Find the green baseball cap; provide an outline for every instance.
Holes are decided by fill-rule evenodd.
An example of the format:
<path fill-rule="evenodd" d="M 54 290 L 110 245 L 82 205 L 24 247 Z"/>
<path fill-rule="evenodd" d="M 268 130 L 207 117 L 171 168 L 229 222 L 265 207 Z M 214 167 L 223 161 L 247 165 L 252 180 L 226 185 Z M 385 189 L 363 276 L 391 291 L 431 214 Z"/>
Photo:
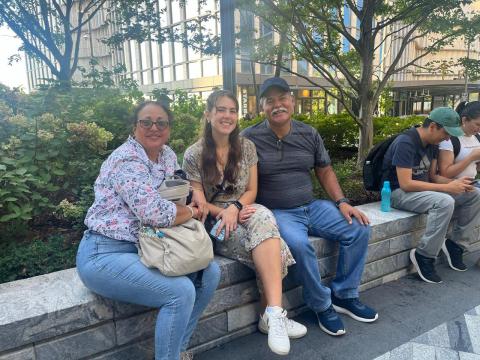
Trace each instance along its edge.
<path fill-rule="evenodd" d="M 449 135 L 458 137 L 465 135 L 461 127 L 461 123 L 459 114 L 451 108 L 447 107 L 440 107 L 435 109 L 430 113 L 429 118 L 434 122 L 442 126 Z"/>

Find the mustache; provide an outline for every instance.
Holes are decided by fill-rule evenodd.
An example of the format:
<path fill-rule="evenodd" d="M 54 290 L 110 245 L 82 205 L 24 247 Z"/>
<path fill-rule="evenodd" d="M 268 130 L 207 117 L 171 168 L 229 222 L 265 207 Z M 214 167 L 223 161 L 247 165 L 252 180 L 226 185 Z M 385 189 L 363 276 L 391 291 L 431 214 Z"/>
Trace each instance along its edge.
<path fill-rule="evenodd" d="M 280 107 L 278 108 L 277 108 L 272 111 L 272 115 L 275 115 L 282 112 L 287 112 L 287 109 L 284 107 Z"/>

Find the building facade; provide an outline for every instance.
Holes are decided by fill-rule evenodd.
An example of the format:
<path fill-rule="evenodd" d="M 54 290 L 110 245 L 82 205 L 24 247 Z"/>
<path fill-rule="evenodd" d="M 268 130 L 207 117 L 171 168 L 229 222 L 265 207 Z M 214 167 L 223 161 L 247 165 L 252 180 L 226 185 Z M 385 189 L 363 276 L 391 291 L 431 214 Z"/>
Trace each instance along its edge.
<path fill-rule="evenodd" d="M 117 65 L 123 65 L 126 70 L 126 75 L 137 82 L 141 90 L 147 94 L 157 88 L 165 88 L 169 90 L 182 89 L 205 98 L 215 89 L 223 87 L 222 56 L 208 56 L 176 42 L 166 43 L 127 41 L 121 49 L 111 50 L 100 41 L 115 33 L 114 24 L 106 25 L 106 11 L 102 10 L 97 13 L 83 34 L 81 43 L 79 65 L 87 68 L 91 57 L 96 58 L 100 65 L 110 69 Z M 415 113 L 428 113 L 433 107 L 456 104 L 468 88 L 470 100 L 478 100 L 480 83 L 467 81 L 462 69 L 451 64 L 462 57 L 480 58 L 480 39 L 476 40 L 467 46 L 463 40 L 459 40 L 435 54 L 429 54 L 419 61 L 420 67 L 410 67 L 393 76 L 389 88 L 392 92 L 394 106 L 389 112 L 397 116 Z M 218 0 L 186 0 L 182 7 L 178 0 L 158 0 L 158 10 L 162 9 L 161 27 L 188 32 L 187 22 L 206 14 L 213 14 L 217 17 L 201 23 L 207 33 L 221 35 L 220 5 Z M 235 49 L 237 55 L 233 63 L 236 91 L 240 104 L 242 115 L 258 113 L 255 88 L 274 73 L 274 66 L 267 64 L 260 64 L 249 61 L 248 49 Z M 325 93 L 322 89 L 314 87 L 303 78 L 282 72 L 289 83 L 296 98 L 296 111 L 334 113 L 339 111 L 340 107 L 335 98 Z M 257 36 L 279 43 L 279 36 L 271 27 L 250 13 L 234 9 L 233 19 L 235 32 L 256 29 Z M 386 39 L 378 46 L 375 63 L 376 74 L 380 79 L 397 54 L 400 40 Z M 32 58 L 27 58 L 27 69 L 30 89 L 37 87 L 50 75 L 47 68 Z M 318 83 L 328 85 L 306 60 L 288 60 L 285 65 L 293 71 L 314 79 Z M 419 39 L 406 48 L 399 65 L 406 64 L 425 50 L 429 44 L 429 39 Z M 359 30 L 359 21 L 346 6 L 343 15 L 345 25 L 354 36 Z M 350 49 L 348 41 L 344 40 L 342 50 L 347 53 Z M 472 10 L 479 10 L 478 1 Z M 433 69 L 425 71 L 428 66 Z"/>

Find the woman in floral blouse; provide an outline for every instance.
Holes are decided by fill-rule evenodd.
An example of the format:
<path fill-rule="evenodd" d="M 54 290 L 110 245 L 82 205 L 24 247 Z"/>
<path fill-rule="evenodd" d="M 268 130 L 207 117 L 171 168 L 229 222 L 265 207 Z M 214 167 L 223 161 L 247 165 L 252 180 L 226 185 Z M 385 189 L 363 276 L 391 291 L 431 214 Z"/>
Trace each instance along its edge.
<path fill-rule="evenodd" d="M 174 277 L 163 276 L 157 269 L 150 269 L 142 264 L 137 253 L 138 234 L 141 223 L 157 227 L 168 227 L 186 222 L 190 218 L 201 218 L 202 214 L 196 205 L 182 206 L 161 198 L 158 190 L 165 178 L 171 176 L 178 167 L 176 155 L 166 144 L 169 138 L 173 118 L 171 112 L 160 103 L 149 101 L 138 106 L 133 115 L 133 136 L 113 152 L 103 164 L 95 184 L 95 201 L 88 211 L 85 222 L 88 228 L 80 244 L 77 256 L 77 270 L 81 279 L 86 286 L 97 294 L 116 300 L 160 309 L 157 318 L 155 330 L 155 359 L 190 359 L 191 355 L 186 349 L 190 338 L 201 314 L 210 300 L 219 282 L 220 273 L 218 265 L 213 262 L 203 272 L 202 281 L 196 281 L 197 274 Z"/>
<path fill-rule="evenodd" d="M 306 327 L 286 318 L 286 313 L 282 307 L 282 279 L 287 273 L 287 267 L 295 263 L 287 246 L 281 237 L 273 214 L 266 208 L 254 202 L 257 191 L 257 156 L 255 146 L 250 140 L 239 136 L 238 117 L 238 102 L 230 91 L 219 90 L 212 93 L 207 100 L 206 121 L 202 139 L 187 149 L 184 156 L 183 169 L 186 173 L 196 194 L 205 201 L 210 214 L 220 221 L 217 236 L 223 228 L 225 232 L 224 241 L 216 241 L 216 251 L 222 255 L 238 260 L 255 269 L 258 275 L 263 305 L 266 305 L 265 313 L 260 317 L 259 330 L 268 334 L 268 345 L 273 352 L 283 355 L 288 354 L 290 348 L 289 337 L 296 338 L 306 335 Z"/>

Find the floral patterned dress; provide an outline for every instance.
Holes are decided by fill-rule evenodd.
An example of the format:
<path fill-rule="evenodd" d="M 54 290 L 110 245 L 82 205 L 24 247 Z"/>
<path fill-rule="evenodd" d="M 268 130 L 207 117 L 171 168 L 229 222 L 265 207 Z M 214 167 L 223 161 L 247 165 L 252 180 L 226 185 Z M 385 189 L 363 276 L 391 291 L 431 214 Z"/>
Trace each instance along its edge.
<path fill-rule="evenodd" d="M 245 264 L 251 268 L 255 269 L 251 253 L 251 251 L 263 241 L 270 238 L 280 238 L 281 244 L 282 278 L 288 274 L 288 266 L 295 264 L 293 257 L 288 247 L 280 235 L 274 215 L 270 210 L 259 204 L 253 204 L 256 209 L 255 213 L 243 224 L 238 224 L 237 229 L 231 233 L 228 239 L 216 242 L 216 252 L 221 255 L 237 260 Z M 218 194 L 214 199 L 213 204 L 219 207 L 225 208 L 240 197 L 246 191 L 248 183 L 250 168 L 258 162 L 255 146 L 251 141 L 245 138 L 241 138 L 242 150 L 242 156 L 238 175 L 235 183 L 230 183 L 226 181 L 223 186 L 224 191 Z M 184 155 L 183 164 L 183 168 L 189 180 L 202 183 L 207 201 L 211 200 L 218 188 L 217 184 L 205 184 L 202 180 L 201 164 L 202 140 L 200 140 L 187 149 Z M 260 290 L 263 288 L 259 282 L 259 284 Z M 220 184 L 224 181 L 222 177 Z"/>

